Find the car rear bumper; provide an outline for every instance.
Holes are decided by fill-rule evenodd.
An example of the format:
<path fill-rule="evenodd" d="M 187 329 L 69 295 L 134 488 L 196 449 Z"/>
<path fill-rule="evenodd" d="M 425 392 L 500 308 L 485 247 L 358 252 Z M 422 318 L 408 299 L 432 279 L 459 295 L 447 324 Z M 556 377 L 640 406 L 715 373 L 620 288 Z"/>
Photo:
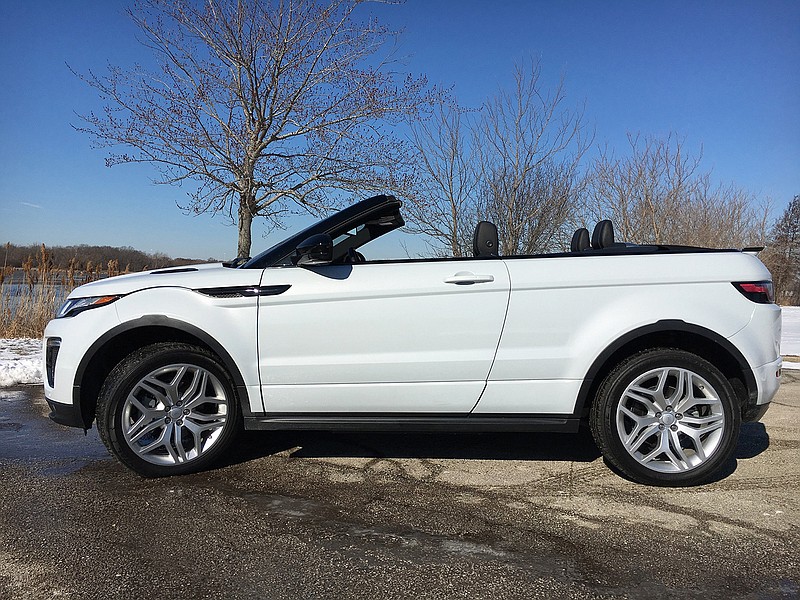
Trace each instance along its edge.
<path fill-rule="evenodd" d="M 758 391 L 756 402 L 747 405 L 742 412 L 742 418 L 743 422 L 752 422 L 759 421 L 767 411 L 771 402 L 780 386 L 781 378 L 780 376 L 782 364 L 782 358 L 778 357 L 777 359 L 753 370 L 757 385 Z"/>
<path fill-rule="evenodd" d="M 782 364 L 782 359 L 780 356 L 773 361 L 754 369 L 754 374 L 758 388 L 758 398 L 756 404 L 760 405 L 769 403 L 774 397 L 780 386 L 781 379 L 780 375 Z"/>
<path fill-rule="evenodd" d="M 760 421 L 769 408 L 771 403 L 765 403 L 767 404 L 756 405 L 752 405 L 746 408 L 742 414 L 742 421 L 747 423 Z"/>

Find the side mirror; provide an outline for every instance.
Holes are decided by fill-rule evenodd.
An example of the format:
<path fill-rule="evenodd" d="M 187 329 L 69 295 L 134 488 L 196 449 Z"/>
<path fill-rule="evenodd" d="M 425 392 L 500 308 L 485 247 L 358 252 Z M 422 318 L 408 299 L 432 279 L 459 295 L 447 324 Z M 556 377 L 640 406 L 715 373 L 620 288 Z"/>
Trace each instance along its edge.
<path fill-rule="evenodd" d="M 318 266 L 330 264 L 333 259 L 333 242 L 330 234 L 317 234 L 306 239 L 297 246 L 295 255 L 292 261 L 298 266 Z"/>

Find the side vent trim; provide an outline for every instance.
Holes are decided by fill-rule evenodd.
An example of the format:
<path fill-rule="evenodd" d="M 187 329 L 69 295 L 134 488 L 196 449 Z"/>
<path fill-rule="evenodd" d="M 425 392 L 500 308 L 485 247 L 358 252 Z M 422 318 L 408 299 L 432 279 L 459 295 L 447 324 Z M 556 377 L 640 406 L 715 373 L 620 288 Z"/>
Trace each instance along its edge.
<path fill-rule="evenodd" d="M 284 284 L 286 285 L 256 286 L 238 286 L 195 289 L 196 292 L 212 297 L 219 298 L 256 297 L 261 296 L 270 296 L 279 295 L 287 291 L 292 285 Z"/>
<path fill-rule="evenodd" d="M 178 268 L 170 268 L 152 271 L 150 273 L 151 275 L 156 274 L 169 274 L 189 272 L 195 272 L 199 270 L 194 267 L 180 267 Z"/>

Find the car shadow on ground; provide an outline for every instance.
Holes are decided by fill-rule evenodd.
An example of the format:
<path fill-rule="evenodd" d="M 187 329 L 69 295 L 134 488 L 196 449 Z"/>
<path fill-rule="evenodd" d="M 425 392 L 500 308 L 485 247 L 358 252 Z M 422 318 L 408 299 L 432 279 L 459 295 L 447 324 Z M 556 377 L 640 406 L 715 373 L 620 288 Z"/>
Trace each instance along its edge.
<path fill-rule="evenodd" d="M 280 453 L 299 458 L 397 458 L 420 459 L 500 460 L 563 461 L 590 462 L 598 458 L 600 453 L 589 432 L 582 430 L 575 434 L 531 433 L 408 433 L 290 431 L 260 432 L 245 432 L 228 454 L 226 465 L 236 464 Z"/>
<path fill-rule="evenodd" d="M 544 433 L 453 433 L 274 431 L 249 431 L 243 433 L 224 461 L 224 465 L 233 465 L 281 453 L 297 458 L 376 458 L 559 461 L 572 462 L 591 462 L 602 456 L 588 430 L 582 429 L 576 434 Z M 713 481 L 727 477 L 735 471 L 738 460 L 755 458 L 769 447 L 769 436 L 763 423 L 744 423 L 742 427 L 734 459 Z"/>
<path fill-rule="evenodd" d="M 756 457 L 768 449 L 770 442 L 769 435 L 763 423 L 759 422 L 742 424 L 739 440 L 735 456 L 738 459 L 748 459 Z"/>

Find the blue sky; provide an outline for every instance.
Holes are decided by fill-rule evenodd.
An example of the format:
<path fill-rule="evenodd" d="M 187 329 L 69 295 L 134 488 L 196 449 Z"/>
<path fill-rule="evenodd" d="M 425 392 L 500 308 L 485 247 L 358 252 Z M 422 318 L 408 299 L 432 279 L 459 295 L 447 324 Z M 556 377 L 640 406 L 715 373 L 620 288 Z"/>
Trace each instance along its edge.
<path fill-rule="evenodd" d="M 401 6 L 375 5 L 369 9 L 394 27 L 404 29 L 397 52 L 411 73 L 425 73 L 434 84 L 453 85 L 460 102 L 475 105 L 511 81 L 514 63 L 534 56 L 540 60 L 546 85 L 564 77 L 569 101 L 585 105 L 586 120 L 596 131 L 596 143 L 624 151 L 626 132 L 661 135 L 676 131 L 693 151 L 703 150 L 702 169 L 712 170 L 715 181 L 736 184 L 763 198 L 772 198 L 776 217 L 800 189 L 800 1 L 706 2 L 472 1 L 410 0 Z M 107 63 L 124 66 L 148 59 L 147 51 L 136 43 L 135 29 L 123 12 L 127 3 L 108 0 L 34 1 L 4 0 L 0 32 L 0 242 L 129 246 L 176 256 L 232 258 L 236 250 L 236 230 L 221 217 L 187 216 L 175 205 L 184 201 L 186 189 L 151 184 L 154 173 L 149 166 L 129 165 L 105 168 L 103 151 L 91 149 L 88 138 L 72 130 L 76 112 L 87 112 L 100 106 L 96 94 L 69 71 L 66 62 L 78 71 L 102 71 Z M 261 226 L 254 231 L 254 253 L 275 241 L 282 231 L 263 239 Z"/>

